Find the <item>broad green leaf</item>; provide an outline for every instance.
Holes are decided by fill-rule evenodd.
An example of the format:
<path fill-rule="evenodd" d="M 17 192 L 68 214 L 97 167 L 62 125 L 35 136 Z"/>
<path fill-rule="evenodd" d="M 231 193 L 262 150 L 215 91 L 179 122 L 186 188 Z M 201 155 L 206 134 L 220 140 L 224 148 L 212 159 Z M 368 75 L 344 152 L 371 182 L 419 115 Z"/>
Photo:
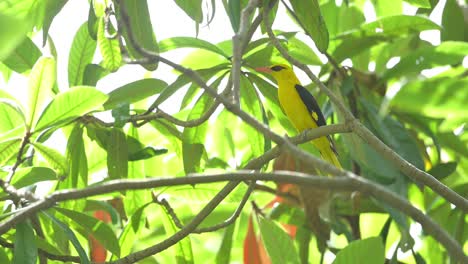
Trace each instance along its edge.
<path fill-rule="evenodd" d="M 72 46 L 70 50 L 69 58 L 68 63 L 68 83 L 70 87 L 84 84 L 83 83 L 85 69 L 87 65 L 91 63 L 93 59 L 97 44 L 95 40 L 91 38 L 91 37 L 88 31 L 88 25 L 86 21 L 78 30 L 73 40 Z"/>
<path fill-rule="evenodd" d="M 352 242 L 347 246 L 343 249 L 339 251 L 333 264 L 366 264 L 385 263 L 385 250 L 384 246 L 380 237 L 371 237 L 366 239 L 358 240 Z"/>
<path fill-rule="evenodd" d="M 312 49 L 308 45 L 297 38 L 293 37 L 288 39 L 287 44 L 287 49 L 289 54 L 294 58 L 300 61 L 301 63 L 309 65 L 322 65 L 321 61 Z"/>
<path fill-rule="evenodd" d="M 363 52 L 368 51 L 372 47 L 382 42 L 392 40 L 388 38 L 383 36 L 367 36 L 365 37 L 349 37 L 344 39 L 335 49 L 332 54 L 333 58 L 338 62 L 341 62 L 348 58 L 352 58 L 357 55 L 361 54 Z"/>
<path fill-rule="evenodd" d="M 83 81 L 83 85 L 88 86 L 96 86 L 97 82 L 102 78 L 109 74 L 110 72 L 99 65 L 93 64 L 87 64 L 84 71 Z"/>
<path fill-rule="evenodd" d="M 193 173 L 202 171 L 201 170 L 201 164 L 200 166 L 202 156 L 205 151 L 204 145 L 199 143 L 183 143 L 182 145 L 183 159 L 183 163 L 185 174 Z"/>
<path fill-rule="evenodd" d="M 248 113 L 261 122 L 263 118 L 263 114 L 260 100 L 254 87 L 248 78 L 241 74 L 240 85 L 240 104 L 241 108 Z M 260 156 L 265 150 L 265 137 L 259 132 L 254 128 L 247 124 L 243 124 L 242 130 L 246 135 L 249 142 L 251 154 L 254 157 Z"/>
<path fill-rule="evenodd" d="M 448 42 L 443 42 L 438 46 L 423 48 L 411 53 L 407 56 L 402 58 L 394 67 L 386 71 L 383 76 L 383 80 L 387 80 L 393 78 L 397 78 L 401 76 L 417 73 L 424 69 L 432 68 L 439 65 L 449 65 L 461 63 L 468 53 L 468 43 L 462 42 L 446 41 Z"/>
<path fill-rule="evenodd" d="M 229 264 L 231 259 L 230 257 L 231 255 L 231 251 L 233 247 L 233 236 L 236 225 L 237 222 L 236 222 L 225 228 L 220 248 L 217 253 L 216 256 L 216 264 Z"/>
<path fill-rule="evenodd" d="M 110 134 L 109 141 L 106 148 L 107 152 L 107 162 L 108 174 L 111 179 L 118 179 L 127 178 L 128 172 L 128 147 L 125 135 L 121 129 L 117 128 L 112 128 Z"/>
<path fill-rule="evenodd" d="M 84 249 L 81 245 L 78 239 L 74 233 L 68 226 L 68 225 L 59 220 L 55 217 L 47 212 L 41 212 L 45 215 L 57 226 L 61 229 L 63 235 L 64 232 L 65 234 L 68 239 L 72 243 L 78 254 L 80 258 L 80 262 L 83 264 L 90 264 L 90 261 Z"/>
<path fill-rule="evenodd" d="M 461 41 L 468 40 L 468 36 L 465 36 L 466 27 L 468 23 L 464 19 L 463 11 L 457 2 L 457 0 L 447 0 L 442 14 L 442 24 L 441 37 L 441 41 Z"/>
<path fill-rule="evenodd" d="M 3 63 L 11 69 L 19 73 L 24 73 L 32 69 L 35 64 L 42 54 L 39 48 L 34 44 L 30 38 L 26 37 L 10 54 L 10 55 L 3 60 Z"/>
<path fill-rule="evenodd" d="M 422 8 L 431 8 L 430 0 L 404 0 L 404 1 L 413 5 L 414 6 Z"/>
<path fill-rule="evenodd" d="M 61 93 L 53 99 L 42 114 L 36 126 L 36 131 L 41 131 L 41 130 L 59 123 L 69 121 L 74 118 L 81 116 L 90 112 L 101 108 L 103 104 L 109 97 L 93 87 L 83 86 L 78 86 Z"/>
<path fill-rule="evenodd" d="M 410 82 L 402 87 L 390 103 L 391 107 L 397 111 L 415 113 L 421 114 L 433 117 L 446 118 L 452 118 L 456 117 L 467 118 L 465 108 L 468 97 L 468 89 L 464 89 L 461 87 L 468 87 L 468 77 L 457 77 L 459 78 L 443 77 L 436 77 L 420 81 L 416 81 Z M 415 100 L 417 100 L 418 104 L 415 104 Z M 424 100 L 420 100 L 420 98 L 424 98 Z"/>
<path fill-rule="evenodd" d="M 43 46 L 45 46 L 48 35 L 49 30 L 54 18 L 61 10 L 68 0 L 56 0 L 52 1 L 46 1 L 45 12 L 44 16 L 43 29 L 42 28 L 43 34 Z"/>
<path fill-rule="evenodd" d="M 158 45 L 153 29 L 151 22 L 150 15 L 148 8 L 147 0 L 125 0 L 121 2 L 126 8 L 129 18 L 129 26 L 131 27 L 134 39 L 137 44 L 144 49 L 155 53 L 159 53 Z M 138 52 L 131 42 L 127 36 L 128 32 L 125 31 L 123 35 L 125 37 L 128 50 L 131 56 L 138 59 L 145 57 Z M 157 69 L 157 62 L 155 63 L 141 65 L 148 70 L 153 71 Z"/>
<path fill-rule="evenodd" d="M 175 258 L 177 264 L 189 264 L 194 263 L 191 241 L 189 235 L 176 244 L 173 249 L 174 250 Z M 178 230 L 177 226 L 174 223 L 169 213 L 165 209 L 161 209 L 165 211 L 162 215 L 161 219 L 163 223 L 166 233 L 171 235 L 177 232 Z"/>
<path fill-rule="evenodd" d="M 163 53 L 174 49 L 183 48 L 197 48 L 202 49 L 216 53 L 225 57 L 225 58 L 229 58 L 229 55 L 227 54 L 217 46 L 207 41 L 201 39 L 190 37 L 174 37 L 172 38 L 165 39 L 159 42 L 160 53 Z"/>
<path fill-rule="evenodd" d="M 107 36 L 105 32 L 105 25 L 104 18 L 100 18 L 99 23 L 97 41 L 99 48 L 101 54 L 103 58 L 102 66 L 114 73 L 120 66 L 122 62 L 122 57 L 121 53 L 118 39 L 112 39 Z"/>
<path fill-rule="evenodd" d="M 12 15 L 8 15 L 0 12 L 0 23 L 3 27 L 0 27 L 0 43 L 3 43 L 0 47 L 0 61 L 2 61 L 10 56 L 12 52 L 14 52 L 18 45 L 20 45 L 22 41 L 26 38 L 26 34 L 28 30 L 27 22 Z"/>
<path fill-rule="evenodd" d="M 93 40 L 97 40 L 98 25 L 98 21 L 99 21 L 94 10 L 94 1 L 90 1 L 90 4 L 88 14 L 88 19 L 87 23 L 88 27 L 88 32 L 90 36 Z"/>
<path fill-rule="evenodd" d="M 46 5 L 47 1 L 39 0 L 22 0 L 20 1 L 0 1 L 0 13 L 2 13 L 13 16 L 20 19 L 24 20 L 28 27 L 28 30 L 32 30 L 34 26 L 41 29 L 44 21 L 44 12 Z"/>
<path fill-rule="evenodd" d="M 197 23 L 200 24 L 203 20 L 202 4 L 202 0 L 193 0 L 189 1 L 183 0 L 175 0 L 175 3 L 189 16 Z"/>
<path fill-rule="evenodd" d="M 83 128 L 81 124 L 78 123 L 74 125 L 68 138 L 67 146 L 66 151 L 66 158 L 68 163 L 70 167 L 70 172 L 68 177 L 64 181 L 64 186 L 69 189 L 73 189 L 85 187 L 88 185 L 88 167 L 85 147 L 83 139 Z"/>
<path fill-rule="evenodd" d="M 137 238 L 141 232 L 146 222 L 144 217 L 142 217 L 144 210 L 150 205 L 154 205 L 154 203 L 150 202 L 152 203 L 147 203 L 143 205 L 136 210 L 132 213 L 127 212 L 130 216 L 129 220 L 123 229 L 119 237 L 119 245 L 121 250 L 120 252 L 121 256 L 126 256 L 132 251 L 133 245 L 138 239 Z M 118 257 L 113 256 L 112 260 Z M 127 201 L 127 199 L 124 200 Z"/>
<path fill-rule="evenodd" d="M 33 184 L 44 181 L 50 181 L 57 180 L 57 174 L 51 169 L 47 167 L 28 167 L 26 168 L 19 168 L 16 172 L 11 182 L 11 185 L 18 189 L 21 188 L 33 185 Z"/>
<path fill-rule="evenodd" d="M 402 5 L 403 0 L 394 0 L 390 1 L 384 0 L 375 0 L 373 1 L 374 9 L 375 7 L 377 17 L 382 17 L 402 14 L 403 10 L 403 3 Z"/>
<path fill-rule="evenodd" d="M 55 149 L 49 147 L 37 142 L 33 143 L 32 144 L 37 152 L 56 170 L 59 177 L 61 177 L 68 173 L 68 171 L 69 167 L 65 157 L 59 152 Z"/>
<path fill-rule="evenodd" d="M 441 180 L 449 176 L 454 173 L 457 167 L 457 163 L 455 162 L 449 162 L 445 163 L 440 163 L 431 168 L 428 172 L 430 174 L 440 181 Z"/>
<path fill-rule="evenodd" d="M 291 4 L 295 14 L 296 14 L 299 24 L 312 39 L 316 45 L 319 51 L 326 52 L 328 48 L 329 42 L 329 35 L 325 21 L 322 16 L 320 12 L 320 6 L 318 0 L 302 1 L 304 0 L 290 0 Z"/>
<path fill-rule="evenodd" d="M 84 229 L 85 234 L 89 235 L 93 235 L 104 247 L 114 254 L 120 255 L 120 248 L 118 242 L 118 240 L 111 227 L 103 222 L 97 219 L 92 216 L 79 212 L 70 210 L 64 208 L 56 207 L 55 210 L 65 216 L 74 221 L 70 222 L 75 226 L 80 227 Z"/>
<path fill-rule="evenodd" d="M 0 134 L 5 133 L 20 126 L 25 126 L 25 118 L 24 114 L 22 110 L 18 105 L 15 99 L 3 98 L 2 97 L 3 90 L 0 90 Z"/>
<path fill-rule="evenodd" d="M 220 54 L 211 52 L 204 49 L 200 49 L 194 51 L 188 55 L 182 60 L 181 64 L 186 67 L 193 69 L 191 70 L 196 70 L 205 69 L 205 70 L 222 67 L 224 65 L 230 65 L 231 62 L 221 55 Z"/>
<path fill-rule="evenodd" d="M 231 23 L 232 28 L 234 32 L 238 32 L 240 24 L 241 6 L 241 0 L 223 0 L 224 7 L 229 18 Z"/>
<path fill-rule="evenodd" d="M 5 165 L 5 163 L 17 153 L 21 144 L 22 139 L 20 138 L 14 138 L 1 142 L 0 143 L 0 164 L 1 166 Z"/>
<path fill-rule="evenodd" d="M 52 94 L 51 90 L 56 80 L 56 66 L 54 58 L 49 58 L 43 57 L 37 61 L 32 70 L 29 77 L 28 87 L 27 102 L 27 112 L 26 117 L 27 121 L 27 125 L 31 130 L 39 118 L 45 107 L 51 98 Z"/>
<path fill-rule="evenodd" d="M 130 104 L 135 103 L 141 100 L 149 97 L 156 94 L 160 93 L 163 89 L 167 87 L 167 83 L 161 80 L 157 79 L 143 79 L 125 85 L 118 88 L 109 93 L 109 98 L 104 105 L 104 109 L 112 109 L 124 103 Z"/>
<path fill-rule="evenodd" d="M 298 254 L 292 240 L 285 231 L 274 222 L 270 220 L 264 218 L 260 218 L 259 225 L 261 235 L 263 243 L 268 254 L 273 264 L 300 263 Z"/>
<path fill-rule="evenodd" d="M 29 221 L 24 221 L 19 223 L 15 225 L 16 231 L 14 240 L 13 259 L 13 264 L 35 264 L 37 260 L 37 246 L 34 231 Z"/>

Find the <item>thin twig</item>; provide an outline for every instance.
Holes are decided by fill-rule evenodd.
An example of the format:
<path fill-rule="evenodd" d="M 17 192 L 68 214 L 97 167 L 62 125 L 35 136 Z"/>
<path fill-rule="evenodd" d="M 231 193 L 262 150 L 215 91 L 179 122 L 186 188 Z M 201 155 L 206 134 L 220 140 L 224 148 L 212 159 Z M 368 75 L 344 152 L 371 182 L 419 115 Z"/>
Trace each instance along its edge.
<path fill-rule="evenodd" d="M 462 210 L 468 213 L 468 200 L 463 197 L 446 186 L 429 174 L 419 169 L 404 159 L 386 145 L 371 132 L 361 123 L 355 119 L 353 115 L 331 90 L 326 87 L 310 70 L 308 67 L 290 56 L 287 52 L 280 44 L 273 32 L 269 20 L 268 15 L 264 10 L 263 19 L 267 32 L 272 43 L 285 59 L 305 72 L 308 76 L 321 90 L 321 91 L 326 93 L 330 99 L 337 107 L 340 112 L 344 117 L 346 121 L 344 122 L 351 124 L 350 128 L 359 136 L 387 159 L 393 163 L 401 171 L 416 182 L 421 183 L 429 187 L 450 202 Z"/>

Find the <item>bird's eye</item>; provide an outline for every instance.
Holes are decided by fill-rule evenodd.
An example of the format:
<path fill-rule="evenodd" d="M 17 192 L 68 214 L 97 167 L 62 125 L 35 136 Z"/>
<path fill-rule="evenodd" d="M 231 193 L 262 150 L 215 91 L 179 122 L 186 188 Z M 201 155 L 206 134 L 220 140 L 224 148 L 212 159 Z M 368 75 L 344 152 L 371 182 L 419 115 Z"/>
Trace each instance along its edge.
<path fill-rule="evenodd" d="M 282 70 L 285 69 L 283 66 L 277 65 L 272 67 L 271 66 L 271 70 L 276 71 L 277 71 L 277 72 Z"/>

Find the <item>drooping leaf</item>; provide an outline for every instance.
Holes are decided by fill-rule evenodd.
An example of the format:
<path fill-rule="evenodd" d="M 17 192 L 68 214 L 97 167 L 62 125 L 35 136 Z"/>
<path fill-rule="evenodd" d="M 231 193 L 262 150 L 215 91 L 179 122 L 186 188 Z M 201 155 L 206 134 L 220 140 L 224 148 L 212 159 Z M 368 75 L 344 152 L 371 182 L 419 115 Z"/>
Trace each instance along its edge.
<path fill-rule="evenodd" d="M 38 254 L 36 241 L 34 231 L 29 221 L 24 221 L 16 224 L 16 232 L 14 240 L 13 264 L 35 264 L 37 260 L 37 256 Z"/>
<path fill-rule="evenodd" d="M 109 98 L 104 105 L 104 109 L 111 109 L 116 107 L 120 104 L 125 103 L 130 104 L 135 103 L 150 96 L 160 93 L 163 89 L 167 87 L 167 83 L 161 80 L 157 79 L 143 79 L 125 85 L 118 88 L 109 93 Z"/>
<path fill-rule="evenodd" d="M 36 142 L 32 143 L 32 144 L 37 152 L 56 170 L 58 175 L 61 176 L 68 173 L 68 171 L 69 167 L 65 157 L 59 152 L 56 149 L 46 146 L 43 144 Z"/>
<path fill-rule="evenodd" d="M 343 249 L 339 251 L 333 264 L 364 264 L 385 263 L 385 250 L 384 246 L 380 237 L 371 237 L 366 239 L 358 240 L 352 242 L 347 246 Z"/>
<path fill-rule="evenodd" d="M 98 241 L 104 245 L 104 247 L 114 254 L 120 255 L 120 249 L 117 238 L 112 230 L 110 226 L 92 216 L 80 212 L 69 210 L 64 208 L 57 207 L 55 210 L 65 216 L 74 221 L 70 222 L 75 226 L 80 227 L 83 229 L 86 235 L 93 235 Z"/>
<path fill-rule="evenodd" d="M 234 32 L 238 32 L 240 24 L 241 6 L 241 0 L 223 0 L 224 7 L 229 18 L 231 23 L 232 28 Z"/>
<path fill-rule="evenodd" d="M 430 174 L 440 181 L 441 180 L 449 176 L 453 173 L 454 173 L 457 167 L 457 163 L 455 162 L 448 162 L 446 163 L 440 163 L 431 168 L 428 172 Z"/>
<path fill-rule="evenodd" d="M 99 20 L 98 34 L 97 39 L 97 43 L 99 47 L 100 52 L 103 58 L 102 66 L 112 72 L 115 72 L 120 66 L 122 62 L 122 56 L 120 50 L 119 41 L 115 38 L 113 39 L 108 36 L 105 31 L 105 26 L 104 17 Z M 108 30 L 112 30 L 110 25 Z M 110 32 L 107 33 L 111 34 Z"/>
<path fill-rule="evenodd" d="M 216 53 L 225 57 L 226 58 L 230 58 L 227 54 L 217 46 L 207 41 L 198 38 L 188 37 L 173 37 L 171 38 L 165 39 L 159 42 L 159 48 L 161 53 L 163 53 L 174 49 L 183 48 L 197 48 L 202 49 Z"/>
<path fill-rule="evenodd" d="M 12 184 L 17 189 L 32 185 L 39 182 L 57 180 L 57 175 L 55 171 L 47 167 L 28 167 L 26 168 L 21 168 L 17 170 L 11 182 L 11 186 Z"/>
<path fill-rule="evenodd" d="M 70 50 L 69 58 L 68 63 L 68 83 L 70 87 L 84 84 L 83 83 L 85 69 L 92 61 L 97 45 L 96 41 L 92 39 L 88 31 L 88 25 L 86 21 L 78 30 L 73 40 L 72 46 Z"/>
<path fill-rule="evenodd" d="M 64 232 L 69 241 L 71 241 L 71 242 L 76 250 L 80 258 L 80 262 L 83 264 L 90 264 L 90 261 L 86 253 L 86 252 L 80 243 L 78 239 L 74 233 L 67 224 L 64 223 L 48 212 L 42 212 L 42 214 L 46 215 L 54 224 L 60 228 L 62 232 Z"/>
<path fill-rule="evenodd" d="M 110 134 L 109 141 L 106 147 L 107 153 L 107 164 L 109 177 L 112 179 L 117 179 L 126 178 L 128 174 L 128 147 L 125 135 L 121 129 L 117 128 L 112 128 Z"/>
<path fill-rule="evenodd" d="M 87 186 L 88 182 L 88 167 L 86 155 L 85 147 L 83 139 L 83 129 L 82 125 L 78 123 L 74 125 L 68 138 L 66 156 L 67 162 L 70 166 L 70 173 L 68 177 L 64 180 L 66 187 L 70 189 L 81 188 Z"/>
<path fill-rule="evenodd" d="M 5 163 L 6 162 L 16 154 L 20 146 L 22 139 L 20 138 L 14 138 L 1 142 L 0 143 L 0 165 L 4 165 Z"/>
<path fill-rule="evenodd" d="M 158 43 L 157 43 L 150 17 L 150 14 L 148 8 L 147 0 L 125 0 L 121 2 L 126 8 L 129 18 L 129 25 L 132 30 L 133 36 L 136 42 L 140 47 L 152 52 L 157 53 L 159 52 Z M 127 31 L 124 31 L 124 35 L 130 55 L 137 59 L 145 57 L 135 48 L 133 43 L 129 40 Z M 157 69 L 158 62 L 155 62 L 151 64 L 147 64 L 141 65 L 148 70 L 153 71 Z"/>
<path fill-rule="evenodd" d="M 27 113 L 26 115 L 27 125 L 29 128 L 33 128 L 40 116 L 48 102 L 50 101 L 52 93 L 52 88 L 56 80 L 56 66 L 54 58 L 49 58 L 43 57 L 37 61 L 32 70 L 29 77 L 28 87 L 27 102 Z"/>
<path fill-rule="evenodd" d="M 292 240 L 286 232 L 274 222 L 270 220 L 264 218 L 260 218 L 259 225 L 261 236 L 267 252 L 273 264 L 288 263 L 300 263 L 298 254 Z"/>
<path fill-rule="evenodd" d="M 177 264 L 193 264 L 194 262 L 192 249 L 191 240 L 189 236 L 188 236 L 176 243 L 174 250 L 175 259 Z M 167 234 L 172 234 L 177 233 L 178 229 L 168 212 L 163 208 L 164 212 L 162 215 L 162 220 L 165 230 Z"/>
<path fill-rule="evenodd" d="M 465 34 L 467 22 L 465 22 L 462 8 L 459 5 L 456 0 L 447 0 L 442 14 L 442 25 L 443 29 L 441 31 L 441 41 L 466 41 L 468 38 Z"/>
<path fill-rule="evenodd" d="M 4 135 L 7 134 L 16 128 L 24 127 L 26 122 L 25 117 L 23 111 L 19 106 L 15 99 L 1 98 L 3 91 L 0 90 L 0 134 Z M 0 135 L 0 142 L 2 139 Z"/>
<path fill-rule="evenodd" d="M 194 0 L 190 1 L 180 0 L 175 0 L 175 3 L 189 16 L 197 23 L 199 24 L 201 23 L 203 19 L 202 4 L 202 0 Z"/>
<path fill-rule="evenodd" d="M 93 87 L 83 86 L 78 86 L 61 93 L 52 100 L 39 119 L 36 126 L 36 131 L 39 131 L 48 127 L 59 124 L 59 123 L 69 121 L 72 119 L 101 108 L 104 102 L 108 99 L 107 95 L 99 91 Z"/>
<path fill-rule="evenodd" d="M 323 18 L 320 11 L 320 6 L 317 0 L 306 1 L 298 0 L 290 0 L 291 4 L 295 14 L 301 26 L 305 31 L 312 39 L 316 45 L 319 51 L 326 52 L 328 48 L 329 42 L 329 35 L 327 27 Z"/>
<path fill-rule="evenodd" d="M 224 231 L 224 232 L 220 248 L 217 253 L 216 256 L 216 264 L 229 264 L 231 259 L 230 257 L 231 255 L 231 251 L 233 247 L 233 236 L 236 225 L 236 222 L 228 226 Z"/>
<path fill-rule="evenodd" d="M 46 1 L 45 13 L 44 15 L 43 30 L 42 28 L 43 34 L 43 46 L 44 46 L 48 37 L 48 33 L 51 25 L 55 17 L 61 10 L 68 0 L 57 0 L 55 1 Z"/>

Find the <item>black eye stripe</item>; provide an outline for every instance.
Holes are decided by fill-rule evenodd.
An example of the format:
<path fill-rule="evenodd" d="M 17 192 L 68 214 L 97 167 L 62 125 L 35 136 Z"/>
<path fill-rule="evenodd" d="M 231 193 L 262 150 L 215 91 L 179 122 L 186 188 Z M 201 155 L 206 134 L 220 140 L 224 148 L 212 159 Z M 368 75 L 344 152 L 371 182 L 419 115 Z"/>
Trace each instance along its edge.
<path fill-rule="evenodd" d="M 271 67 L 271 70 L 276 71 L 280 71 L 284 69 L 285 69 L 285 67 L 278 65 Z"/>

